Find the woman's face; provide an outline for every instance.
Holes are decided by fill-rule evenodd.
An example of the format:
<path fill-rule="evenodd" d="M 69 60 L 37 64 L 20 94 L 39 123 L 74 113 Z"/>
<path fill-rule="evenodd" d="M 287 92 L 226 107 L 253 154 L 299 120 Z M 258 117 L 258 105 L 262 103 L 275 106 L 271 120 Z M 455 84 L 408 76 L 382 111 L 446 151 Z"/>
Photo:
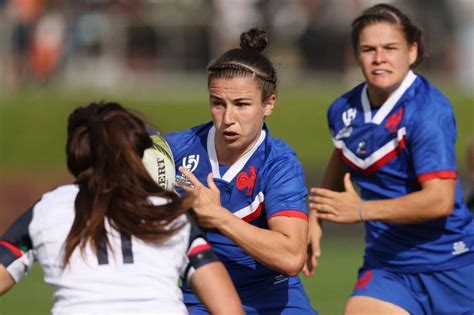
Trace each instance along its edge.
<path fill-rule="evenodd" d="M 211 115 L 216 129 L 215 142 L 216 149 L 220 163 L 226 165 L 231 165 L 252 148 L 259 138 L 265 117 L 271 115 L 276 98 L 274 94 L 262 103 L 262 92 L 255 81 L 251 78 L 247 77 L 238 77 L 229 79 L 224 78 L 211 80 L 209 87 L 209 93 L 211 109 Z"/>
<path fill-rule="evenodd" d="M 357 60 L 359 65 L 368 84 L 369 96 L 374 105 L 381 105 L 398 87 L 403 80 L 409 70 L 412 63 L 414 63 L 417 57 L 417 44 L 408 44 L 402 31 L 398 26 L 388 23 L 376 23 L 365 27 L 359 35 L 359 43 L 357 55 Z"/>

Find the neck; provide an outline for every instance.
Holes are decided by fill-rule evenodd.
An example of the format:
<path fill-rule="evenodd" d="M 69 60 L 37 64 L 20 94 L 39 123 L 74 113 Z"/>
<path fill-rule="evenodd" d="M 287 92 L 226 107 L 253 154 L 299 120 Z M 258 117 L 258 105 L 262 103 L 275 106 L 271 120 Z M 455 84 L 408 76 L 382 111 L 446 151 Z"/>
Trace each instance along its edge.
<path fill-rule="evenodd" d="M 367 87 L 367 93 L 371 106 L 375 107 L 377 108 L 382 106 L 385 102 L 393 93 L 399 86 L 399 83 L 398 85 L 393 87 L 389 89 L 383 89 L 385 90 L 374 88 L 370 86 Z"/>
<path fill-rule="evenodd" d="M 230 148 L 225 144 L 223 140 L 219 138 L 216 133 L 215 140 L 215 147 L 218 161 L 220 165 L 229 166 L 233 165 L 235 163 L 242 157 L 250 151 L 251 151 L 254 146 L 258 141 L 260 137 L 260 132 L 256 138 L 253 141 L 243 148 Z"/>

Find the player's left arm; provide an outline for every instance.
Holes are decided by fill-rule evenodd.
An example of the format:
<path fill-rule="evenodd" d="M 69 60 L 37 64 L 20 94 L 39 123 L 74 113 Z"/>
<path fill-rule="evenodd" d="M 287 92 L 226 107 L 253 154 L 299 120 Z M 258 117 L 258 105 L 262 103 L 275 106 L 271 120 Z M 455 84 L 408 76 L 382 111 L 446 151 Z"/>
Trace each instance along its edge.
<path fill-rule="evenodd" d="M 254 226 L 239 218 L 223 207 L 220 202 L 220 192 L 213 180 L 212 174 L 208 175 L 207 182 L 209 188 L 205 187 L 194 175 L 182 166 L 179 170 L 193 183 L 194 187 L 182 187 L 194 196 L 193 207 L 199 218 L 199 224 L 207 228 L 217 229 L 236 243 L 251 256 L 264 265 L 289 275 L 296 275 L 301 271 L 306 255 L 306 249 L 308 233 L 308 225 L 307 216 L 303 211 L 299 217 L 276 215 L 271 217 L 267 220 L 269 229 L 265 229 Z"/>
<path fill-rule="evenodd" d="M 348 172 L 344 178 L 345 184 L 345 192 L 337 192 L 320 188 L 312 188 L 315 194 L 310 197 L 310 208 L 316 209 L 318 218 L 340 223 L 352 223 L 371 220 L 376 220 L 389 223 L 402 224 L 413 224 L 450 215 L 453 209 L 455 190 L 455 180 L 436 178 L 425 181 L 421 183 L 423 189 L 398 198 L 381 200 L 363 201 L 356 192 L 351 182 Z"/>

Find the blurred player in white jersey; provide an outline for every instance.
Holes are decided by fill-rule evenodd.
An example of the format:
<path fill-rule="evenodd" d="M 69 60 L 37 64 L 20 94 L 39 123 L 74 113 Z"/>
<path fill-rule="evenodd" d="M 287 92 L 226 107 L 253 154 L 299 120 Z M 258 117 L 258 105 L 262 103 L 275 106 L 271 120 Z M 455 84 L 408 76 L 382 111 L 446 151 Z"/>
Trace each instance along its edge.
<path fill-rule="evenodd" d="M 159 187 L 149 175 L 142 162 L 143 153 L 152 143 L 142 120 L 116 103 L 93 103 L 88 106 L 76 108 L 69 118 L 67 148 L 67 162 L 70 172 L 77 178 L 74 184 L 59 187 L 43 195 L 41 199 L 16 220 L 0 240 L 0 294 L 6 292 L 30 270 L 34 261 L 38 261 L 43 269 L 45 281 L 53 286 L 54 292 L 53 314 L 95 313 L 134 314 L 188 314 L 178 284 L 180 278 L 191 286 L 204 304 L 216 314 L 243 314 L 239 298 L 223 265 L 217 260 L 203 235 L 186 214 L 191 200 L 181 198 Z"/>

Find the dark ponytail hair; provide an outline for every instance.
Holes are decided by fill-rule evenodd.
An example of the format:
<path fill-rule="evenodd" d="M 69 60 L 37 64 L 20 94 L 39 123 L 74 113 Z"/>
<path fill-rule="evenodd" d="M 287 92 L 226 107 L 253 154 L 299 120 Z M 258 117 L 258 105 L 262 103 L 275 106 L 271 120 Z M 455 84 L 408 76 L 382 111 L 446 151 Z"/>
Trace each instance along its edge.
<path fill-rule="evenodd" d="M 261 53 L 266 47 L 269 41 L 267 34 L 263 31 L 257 28 L 253 28 L 248 31 L 241 34 L 240 39 L 240 48 L 231 49 L 225 53 L 212 64 L 208 69 L 208 86 L 213 79 L 223 78 L 246 77 L 252 77 L 260 88 L 262 92 L 262 102 L 272 95 L 276 93 L 277 75 L 275 70 L 268 58 Z"/>
<path fill-rule="evenodd" d="M 189 200 L 179 198 L 173 193 L 164 190 L 157 185 L 149 175 L 142 162 L 144 150 L 153 144 L 141 119 L 116 103 L 92 103 L 87 106 L 77 108 L 70 114 L 68 123 L 67 156 L 67 166 L 76 179 L 79 191 L 75 201 L 75 218 L 65 244 L 64 266 L 66 266 L 75 248 L 79 246 L 82 252 L 89 241 L 96 254 L 101 246 L 108 243 L 106 235 L 105 220 L 107 219 L 112 227 L 118 231 L 146 241 L 158 242 L 167 238 L 181 227 L 177 225 L 169 227 L 170 223 L 189 208 Z M 167 204 L 159 206 L 152 205 L 148 199 L 153 196 L 162 197 L 168 200 Z"/>
<path fill-rule="evenodd" d="M 416 43 L 418 48 L 417 53 L 417 58 L 411 66 L 413 68 L 422 62 L 424 55 L 424 47 L 422 41 L 422 31 L 409 20 L 408 16 L 395 7 L 387 4 L 378 4 L 367 9 L 358 17 L 352 22 L 352 28 L 351 39 L 354 53 L 357 54 L 359 46 L 359 37 L 362 30 L 367 26 L 379 23 L 388 23 L 398 25 L 403 33 L 407 43 L 411 45 Z"/>

